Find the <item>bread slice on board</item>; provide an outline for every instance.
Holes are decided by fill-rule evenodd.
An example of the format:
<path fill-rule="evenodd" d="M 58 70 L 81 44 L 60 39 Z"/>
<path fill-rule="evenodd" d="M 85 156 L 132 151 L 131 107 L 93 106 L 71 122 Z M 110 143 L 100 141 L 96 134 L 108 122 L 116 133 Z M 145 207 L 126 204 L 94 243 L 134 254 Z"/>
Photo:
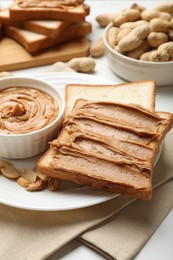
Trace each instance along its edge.
<path fill-rule="evenodd" d="M 82 1 L 61 1 L 57 0 L 51 1 L 42 1 L 42 3 L 41 4 L 39 0 L 15 0 L 12 6 L 11 5 L 9 9 L 10 13 L 10 16 L 12 20 L 31 20 L 35 19 L 40 20 L 40 19 L 47 20 L 55 19 L 72 21 L 73 22 L 80 22 L 84 21 L 86 16 L 90 13 L 90 9 L 89 6 L 85 6 Z"/>
<path fill-rule="evenodd" d="M 15 27 L 10 27 L 10 26 L 5 28 L 5 34 L 18 42 L 25 47 L 25 49 L 29 51 L 30 52 L 35 52 L 42 49 L 58 44 L 72 40 L 85 36 L 91 33 L 92 27 L 91 29 L 91 24 L 87 22 L 83 22 L 81 23 L 77 23 L 71 26 L 64 30 L 64 31 L 59 37 L 53 38 L 40 34 L 35 33 Z"/>
<path fill-rule="evenodd" d="M 22 28 L 25 30 L 26 30 L 40 34 L 46 35 L 50 37 L 58 37 L 64 30 L 66 28 L 73 23 L 70 22 L 65 20 L 64 21 L 56 20 L 33 20 L 21 21 L 17 21 L 13 20 L 10 18 L 9 9 L 2 9 L 4 10 L 0 10 L 0 24 L 2 24 L 4 26 L 10 26 Z"/>
<path fill-rule="evenodd" d="M 63 128 L 57 139 L 53 141 L 49 150 L 42 156 L 38 162 L 38 167 L 43 174 L 64 180 L 70 180 L 79 184 L 87 185 L 95 189 L 105 190 L 142 199 L 150 199 L 152 192 L 152 168 L 162 140 L 173 124 L 173 115 L 169 113 L 158 113 L 154 112 L 155 102 L 155 85 L 153 81 L 144 81 L 140 82 L 127 83 L 116 85 L 67 85 L 65 90 L 66 106 L 66 115 Z M 121 109 L 117 109 L 119 115 L 123 115 L 122 119 L 116 116 L 110 111 L 106 114 L 102 107 L 99 114 L 99 107 L 96 101 L 103 101 L 117 105 L 115 102 L 119 102 L 118 107 L 125 106 L 126 110 L 122 113 Z M 96 107 L 93 111 L 90 103 L 96 102 Z M 86 97 L 89 100 L 96 100 L 94 102 L 78 99 Z M 81 107 L 86 103 L 89 107 L 89 111 L 85 107 Z M 133 106 L 134 106 L 138 113 L 133 113 Z M 69 113 L 73 106 L 74 106 L 73 112 Z M 136 125 L 135 120 L 140 120 Z M 132 103 L 136 105 L 128 105 Z M 131 136 L 129 139 L 129 131 Z"/>

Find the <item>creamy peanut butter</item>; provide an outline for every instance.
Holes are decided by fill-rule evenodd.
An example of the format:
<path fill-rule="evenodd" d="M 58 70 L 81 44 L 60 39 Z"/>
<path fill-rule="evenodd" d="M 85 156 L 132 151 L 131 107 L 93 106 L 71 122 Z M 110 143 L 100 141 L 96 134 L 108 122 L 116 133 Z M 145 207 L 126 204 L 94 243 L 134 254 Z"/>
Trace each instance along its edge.
<path fill-rule="evenodd" d="M 95 157 L 102 162 L 101 164 L 107 165 L 108 169 L 114 162 L 114 170 L 116 171 L 121 168 L 121 172 L 125 171 L 125 175 L 129 180 L 130 171 L 134 172 L 137 168 L 138 173 L 144 176 L 144 181 L 151 170 L 154 159 L 155 151 L 156 147 L 153 144 L 153 140 L 157 139 L 161 128 L 165 120 L 155 113 L 153 113 L 139 106 L 133 105 L 126 105 L 108 102 L 87 102 L 82 105 L 78 106 L 72 112 L 64 123 L 64 133 L 62 137 L 52 142 L 52 146 L 57 147 L 58 155 L 58 163 L 60 162 L 59 158 L 59 154 L 66 156 L 70 157 L 75 157 L 87 158 L 86 168 L 85 170 L 87 175 L 91 162 L 89 162 L 88 157 L 93 162 Z M 71 166 L 71 170 L 75 167 L 72 164 L 73 160 L 72 158 L 68 162 Z M 142 181 L 137 179 L 136 181 L 141 183 Z M 129 170 L 126 172 L 127 165 Z M 81 170 L 82 166 L 78 165 Z"/>
<path fill-rule="evenodd" d="M 83 0 L 50 0 L 19 0 L 18 2 L 18 6 L 21 8 L 39 8 L 37 7 L 46 8 L 58 8 L 62 9 L 66 7 L 74 7 L 83 3 Z"/>
<path fill-rule="evenodd" d="M 25 87 L 10 87 L 0 91 L 0 134 L 23 134 L 37 130 L 38 130 L 48 125 L 56 119 L 58 115 L 59 111 L 59 107 L 56 101 L 50 96 L 44 92 L 33 88 Z"/>
<path fill-rule="evenodd" d="M 123 161 L 130 164 L 142 164 L 148 168 L 153 160 L 153 152 L 152 141 L 158 137 L 160 127 L 164 124 L 164 119 L 160 118 L 156 113 L 152 113 L 140 107 L 132 105 L 126 105 L 104 102 L 89 102 L 74 110 L 65 123 L 64 123 L 66 132 L 68 133 L 69 138 L 67 141 L 67 133 L 65 136 L 65 140 L 55 141 L 59 148 L 72 147 L 83 153 L 89 153 L 94 156 L 98 156 L 111 161 L 113 160 L 118 163 L 123 163 Z"/>
<path fill-rule="evenodd" d="M 69 180 L 79 184 L 86 185 L 96 189 L 109 191 L 142 199 L 150 199 L 152 192 L 152 174 L 154 161 L 161 142 L 172 123 L 169 119 L 165 117 L 163 113 L 152 112 L 146 109 L 136 105 L 126 105 L 110 102 L 92 102 L 84 100 L 78 100 L 75 104 L 75 108 L 67 117 L 63 125 L 63 130 L 56 140 L 51 143 L 50 156 L 54 156 L 47 168 L 41 161 L 38 165 L 40 170 L 46 175 L 65 180 Z"/>

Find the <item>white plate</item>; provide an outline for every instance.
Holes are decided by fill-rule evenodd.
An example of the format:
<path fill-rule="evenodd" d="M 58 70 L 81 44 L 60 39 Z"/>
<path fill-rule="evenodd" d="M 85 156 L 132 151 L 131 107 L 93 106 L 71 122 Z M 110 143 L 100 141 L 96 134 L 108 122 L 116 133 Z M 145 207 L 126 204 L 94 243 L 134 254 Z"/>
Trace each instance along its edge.
<path fill-rule="evenodd" d="M 53 192 L 47 190 L 36 192 L 29 192 L 24 189 L 18 185 L 15 181 L 10 180 L 1 175 L 0 176 L 0 203 L 19 208 L 26 209 L 34 210 L 51 211 L 58 211 L 76 209 L 94 205 L 98 204 L 102 202 L 109 200 L 119 195 L 106 192 L 96 191 L 86 187 L 79 186 L 70 182 L 62 182 L 59 191 Z M 44 80 L 52 84 L 61 89 L 62 93 L 64 93 L 64 85 L 74 83 L 83 84 L 81 83 L 90 84 L 116 84 L 110 81 L 99 78 L 89 75 L 74 73 L 49 72 L 31 76 L 33 77 Z M 21 160 L 9 160 L 17 169 L 28 168 L 32 169 L 35 166 L 39 156 L 27 159 Z M 160 154 L 159 152 L 158 159 L 159 158 Z"/>
<path fill-rule="evenodd" d="M 42 191 L 38 192 L 28 192 L 13 181 L 8 179 L 1 175 L 0 176 L 0 203 L 19 208 L 34 210 L 53 211 L 58 211 L 75 209 L 89 206 L 97 204 L 111 199 L 116 196 L 116 195 L 105 192 L 95 191 L 87 187 L 83 187 L 73 184 L 69 182 L 63 182 L 59 190 L 55 192 L 51 192 L 47 190 Z M 76 73 L 48 72 L 50 73 L 41 73 L 37 75 L 31 75 L 33 77 L 44 80 L 54 85 L 60 89 L 64 94 L 64 85 L 74 83 L 83 84 L 81 83 L 90 84 L 116 84 L 110 81 L 98 78 L 94 76 Z M 21 160 L 8 160 L 19 169 L 26 168 L 32 169 L 36 164 L 38 157 L 32 157 L 32 158 Z"/>

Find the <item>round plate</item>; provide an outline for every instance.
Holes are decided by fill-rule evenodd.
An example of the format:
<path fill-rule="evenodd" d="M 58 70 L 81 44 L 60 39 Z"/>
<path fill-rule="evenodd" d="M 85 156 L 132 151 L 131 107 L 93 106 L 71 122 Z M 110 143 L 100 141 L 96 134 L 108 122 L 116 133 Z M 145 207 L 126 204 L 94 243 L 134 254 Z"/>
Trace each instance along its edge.
<path fill-rule="evenodd" d="M 58 211 L 75 209 L 90 206 L 109 200 L 117 195 L 106 192 L 95 191 L 87 187 L 82 187 L 77 185 L 70 182 L 61 182 L 59 191 L 53 192 L 46 190 L 35 192 L 29 192 L 24 189 L 18 185 L 15 181 L 10 180 L 6 178 L 2 175 L 0 175 L 0 202 L 7 205 L 19 208 L 34 210 L 51 211 Z M 94 76 L 76 73 L 47 72 L 49 73 L 41 73 L 37 75 L 32 75 L 32 77 L 47 81 L 60 89 L 64 94 L 64 86 L 67 84 L 76 84 L 74 83 L 83 84 L 116 84 L 110 81 L 98 78 Z M 35 166 L 39 156 L 27 159 L 19 160 L 9 160 L 17 169 L 27 168 L 31 169 Z"/>
<path fill-rule="evenodd" d="M 16 182 L 8 179 L 1 175 L 0 176 L 0 202 L 7 205 L 19 208 L 25 209 L 47 211 L 56 211 L 69 210 L 81 208 L 98 204 L 109 200 L 119 195 L 110 193 L 93 190 L 87 187 L 80 186 L 69 182 L 61 181 L 59 191 L 53 192 L 46 190 L 35 192 L 28 192 L 23 188 L 19 186 Z M 52 84 L 60 89 L 64 94 L 64 86 L 67 84 L 76 84 L 74 83 L 83 84 L 116 84 L 110 81 L 99 78 L 89 75 L 74 73 L 48 72 L 50 73 L 41 73 L 37 75 L 31 75 L 33 77 L 44 80 Z M 32 169 L 36 165 L 37 161 L 40 156 L 27 159 L 19 160 L 9 160 L 15 167 L 19 169 L 26 168 Z M 156 162 L 161 154 L 159 153 Z"/>

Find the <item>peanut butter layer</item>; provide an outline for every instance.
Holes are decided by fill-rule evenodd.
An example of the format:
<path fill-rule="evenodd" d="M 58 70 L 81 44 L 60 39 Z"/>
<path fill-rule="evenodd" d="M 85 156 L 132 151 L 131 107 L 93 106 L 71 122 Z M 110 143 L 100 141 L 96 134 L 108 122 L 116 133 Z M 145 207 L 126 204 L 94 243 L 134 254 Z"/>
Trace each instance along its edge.
<path fill-rule="evenodd" d="M 71 121 L 67 127 L 66 125 L 66 129 L 70 134 L 72 137 L 77 131 L 78 133 L 82 132 L 83 134 L 83 138 L 86 139 L 84 135 L 93 136 L 97 136 L 97 138 L 99 138 L 102 143 L 106 143 L 109 146 L 115 148 L 123 153 L 128 154 L 132 156 L 137 159 L 145 160 L 149 160 L 152 156 L 153 153 L 151 147 L 147 145 L 153 138 L 153 136 L 149 135 L 138 135 L 132 132 L 122 129 L 104 124 L 100 122 L 101 123 L 95 122 L 96 121 L 90 119 L 85 121 L 84 119 L 74 118 L 73 125 Z M 153 135 L 156 136 L 158 135 Z"/>
<path fill-rule="evenodd" d="M 85 155 L 83 156 L 80 154 L 76 153 L 64 155 L 60 153 L 56 157 L 57 160 L 54 161 L 54 168 L 63 171 L 68 171 L 74 173 L 80 172 L 80 174 L 84 176 L 88 176 L 94 179 L 102 180 L 117 184 L 135 188 L 138 189 L 143 189 L 143 188 L 151 190 L 151 180 L 147 172 L 143 171 L 142 175 L 139 170 L 134 167 L 131 167 L 127 165 L 121 165 L 94 157 L 89 156 Z"/>
<path fill-rule="evenodd" d="M 57 118 L 59 112 L 59 108 L 57 102 L 50 96 L 44 92 L 38 90 L 33 88 L 21 87 L 11 87 L 0 91 L 0 134 L 23 134 L 37 130 L 38 130 L 48 125 L 52 122 Z"/>
<path fill-rule="evenodd" d="M 65 130 L 69 133 L 71 145 L 71 147 L 75 147 L 78 151 L 82 149 L 86 152 L 93 153 L 93 157 L 99 155 L 106 156 L 105 159 L 112 158 L 118 158 L 122 160 L 122 154 L 125 162 L 127 161 L 136 162 L 140 163 L 142 162 L 146 165 L 152 164 L 153 160 L 154 150 L 152 146 L 152 141 L 157 138 L 161 127 L 165 120 L 161 118 L 155 113 L 155 114 L 140 107 L 117 104 L 103 102 L 101 103 L 96 103 L 90 102 L 79 107 L 71 114 L 65 123 Z M 57 143 L 57 146 L 66 146 L 70 146 L 60 138 Z M 114 156 L 112 152 L 114 149 Z M 109 153 L 112 156 L 108 156 Z"/>
<path fill-rule="evenodd" d="M 62 131 L 58 139 L 54 140 L 51 145 L 55 152 L 55 156 L 52 167 L 58 172 L 57 177 L 64 179 L 63 172 L 66 177 L 64 178 L 70 179 L 77 183 L 88 185 L 94 188 L 99 188 L 128 195 L 132 194 L 137 198 L 144 198 L 149 199 L 151 196 L 152 185 L 151 187 L 152 170 L 154 162 L 161 139 L 168 126 L 165 118 L 160 117 L 157 113 L 151 112 L 139 106 L 131 105 L 126 105 L 108 102 L 96 102 L 82 101 L 77 104 L 64 123 Z"/>
<path fill-rule="evenodd" d="M 142 166 L 143 167 L 148 168 L 151 166 L 148 160 L 141 159 L 136 157 L 135 158 L 132 152 L 132 155 L 125 150 L 118 149 L 116 146 L 112 146 L 112 144 L 105 142 L 100 139 L 93 136 L 91 136 L 80 134 L 76 134 L 75 137 L 71 143 L 66 146 L 64 143 L 61 147 L 58 143 L 57 145 L 61 151 L 67 150 L 70 151 L 70 149 L 76 150 L 81 152 L 84 154 L 90 154 L 90 155 L 110 161 L 114 161 L 115 163 L 122 164 L 126 163 L 127 164 L 138 164 Z"/>
<path fill-rule="evenodd" d="M 83 0 L 50 0 L 52 1 L 46 0 L 19 0 L 18 2 L 18 6 L 21 8 L 39 8 L 37 7 L 46 8 L 55 8 L 64 9 L 66 7 L 73 7 L 79 5 L 83 3 Z"/>
<path fill-rule="evenodd" d="M 109 124 L 120 126 L 124 126 L 131 131 L 152 134 L 156 134 L 158 131 L 159 125 L 164 123 L 164 120 L 161 118 L 155 113 L 153 113 L 139 106 L 131 105 L 117 104 L 109 102 L 110 103 L 102 102 L 88 102 L 76 110 L 74 112 L 76 117 L 84 116 L 90 118 L 90 117 L 95 118 L 100 122 L 104 122 L 103 123 L 108 121 L 108 125 Z"/>

